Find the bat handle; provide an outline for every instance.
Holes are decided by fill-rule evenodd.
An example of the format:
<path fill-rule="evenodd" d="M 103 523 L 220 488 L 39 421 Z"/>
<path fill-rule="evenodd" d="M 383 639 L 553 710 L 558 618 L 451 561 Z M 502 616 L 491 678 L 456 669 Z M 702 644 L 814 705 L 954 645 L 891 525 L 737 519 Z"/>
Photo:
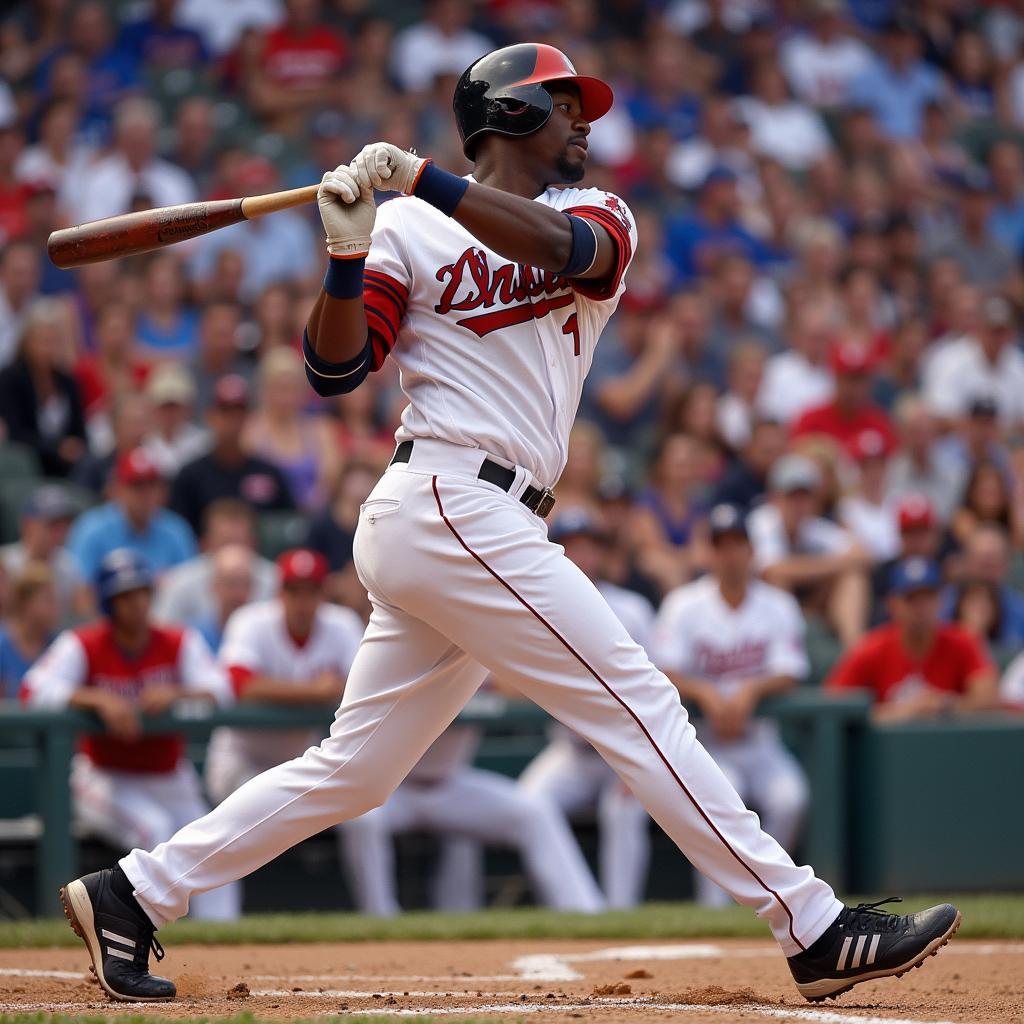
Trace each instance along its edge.
<path fill-rule="evenodd" d="M 319 189 L 319 183 L 298 188 L 269 194 L 249 197 L 242 199 L 241 207 L 243 216 L 247 219 L 253 219 L 271 213 L 314 202 Z"/>

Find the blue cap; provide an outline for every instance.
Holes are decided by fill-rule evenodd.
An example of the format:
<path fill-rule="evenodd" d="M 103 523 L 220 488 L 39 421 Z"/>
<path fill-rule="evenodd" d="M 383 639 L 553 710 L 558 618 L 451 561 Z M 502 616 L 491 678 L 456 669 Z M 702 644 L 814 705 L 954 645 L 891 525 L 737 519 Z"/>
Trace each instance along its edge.
<path fill-rule="evenodd" d="M 736 534 L 746 538 L 748 533 L 745 513 L 738 505 L 727 503 L 722 503 L 713 507 L 709 513 L 708 522 L 711 541 L 715 541 L 726 534 Z"/>
<path fill-rule="evenodd" d="M 911 557 L 900 562 L 894 567 L 890 580 L 890 593 L 903 595 L 918 590 L 938 590 L 942 585 L 942 576 L 938 565 L 935 561 L 921 557 Z"/>
<path fill-rule="evenodd" d="M 80 510 L 66 488 L 58 484 L 45 484 L 34 490 L 26 499 L 22 508 L 22 516 L 26 519 L 37 519 L 50 522 L 74 518 Z"/>
<path fill-rule="evenodd" d="M 724 164 L 716 164 L 709 169 L 702 183 L 702 188 L 705 188 L 713 184 L 721 182 L 736 183 L 738 180 L 738 175 L 732 168 Z"/>
<path fill-rule="evenodd" d="M 549 538 L 552 542 L 561 543 L 572 536 L 588 536 L 599 538 L 604 537 L 604 530 L 597 518 L 586 509 L 577 507 L 567 509 L 553 521 L 549 529 Z"/>

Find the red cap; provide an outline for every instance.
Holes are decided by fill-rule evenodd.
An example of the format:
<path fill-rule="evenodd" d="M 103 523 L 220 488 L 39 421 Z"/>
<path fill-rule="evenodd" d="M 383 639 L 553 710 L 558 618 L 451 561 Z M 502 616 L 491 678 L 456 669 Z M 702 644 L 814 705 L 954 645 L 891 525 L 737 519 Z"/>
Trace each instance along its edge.
<path fill-rule="evenodd" d="M 897 512 L 899 527 L 900 531 L 919 528 L 932 528 L 935 524 L 935 516 L 933 504 L 926 496 L 919 494 L 909 494 L 898 503 Z"/>
<path fill-rule="evenodd" d="M 858 463 L 873 458 L 884 458 L 887 454 L 887 443 L 885 438 L 878 430 L 866 429 L 859 432 L 854 438 L 849 447 L 850 454 Z"/>
<path fill-rule="evenodd" d="M 872 353 L 862 346 L 847 342 L 841 342 L 834 346 L 831 353 L 831 361 L 834 372 L 840 375 L 867 374 L 874 368 L 875 359 Z"/>
<path fill-rule="evenodd" d="M 277 566 L 280 572 L 282 586 L 294 582 L 310 582 L 318 585 L 323 583 L 328 573 L 328 563 L 321 553 L 305 548 L 296 548 L 282 553 L 277 560 Z"/>
<path fill-rule="evenodd" d="M 142 448 L 135 448 L 121 455 L 116 464 L 116 478 L 118 482 L 129 484 L 154 481 L 162 479 L 162 474 L 157 464 L 148 452 Z"/>
<path fill-rule="evenodd" d="M 215 404 L 226 406 L 249 406 L 249 387 L 245 378 L 238 374 L 229 374 L 221 377 L 216 382 L 214 394 Z"/>

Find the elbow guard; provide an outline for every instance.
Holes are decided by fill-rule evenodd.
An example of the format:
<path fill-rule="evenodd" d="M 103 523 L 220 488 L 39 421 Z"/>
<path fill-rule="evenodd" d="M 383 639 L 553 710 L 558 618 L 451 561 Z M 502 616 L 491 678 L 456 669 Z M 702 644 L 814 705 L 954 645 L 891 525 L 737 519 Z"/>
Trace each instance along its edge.
<path fill-rule="evenodd" d="M 363 348 L 357 356 L 345 362 L 335 363 L 323 359 L 315 353 L 308 339 L 308 333 L 304 331 L 302 344 L 306 375 L 313 390 L 322 397 L 329 397 L 351 392 L 363 382 L 370 370 L 372 358 L 372 348 L 368 338 Z"/>

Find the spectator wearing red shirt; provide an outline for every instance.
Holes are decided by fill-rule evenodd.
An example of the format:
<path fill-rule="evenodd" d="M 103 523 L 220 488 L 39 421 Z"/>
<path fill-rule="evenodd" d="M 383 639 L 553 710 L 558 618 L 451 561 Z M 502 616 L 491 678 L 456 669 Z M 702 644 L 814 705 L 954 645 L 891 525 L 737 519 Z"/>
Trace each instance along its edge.
<path fill-rule="evenodd" d="M 874 714 L 876 721 L 900 721 L 995 708 L 998 701 L 996 669 L 979 641 L 962 627 L 939 622 L 939 594 L 942 581 L 936 562 L 918 557 L 905 559 L 895 570 L 888 604 L 892 622 L 869 632 L 836 666 L 826 684 L 829 689 L 862 688 L 873 690 L 877 703 Z"/>
<path fill-rule="evenodd" d="M 898 447 L 895 431 L 886 413 L 870 400 L 871 374 L 876 360 L 871 351 L 861 346 L 848 343 L 840 343 L 832 349 L 831 360 L 835 376 L 835 396 L 829 403 L 806 410 L 797 420 L 793 428 L 793 437 L 811 434 L 821 434 L 835 439 L 848 451 L 853 453 L 858 437 L 866 431 L 877 432 L 885 442 L 884 454 L 889 455 Z"/>
<path fill-rule="evenodd" d="M 253 106 L 279 128 L 296 127 L 296 118 L 318 106 L 334 105 L 336 84 L 347 57 L 348 48 L 344 37 L 321 21 L 321 0 L 286 0 L 286 21 L 264 35 L 262 55 L 250 81 L 250 100 Z"/>

